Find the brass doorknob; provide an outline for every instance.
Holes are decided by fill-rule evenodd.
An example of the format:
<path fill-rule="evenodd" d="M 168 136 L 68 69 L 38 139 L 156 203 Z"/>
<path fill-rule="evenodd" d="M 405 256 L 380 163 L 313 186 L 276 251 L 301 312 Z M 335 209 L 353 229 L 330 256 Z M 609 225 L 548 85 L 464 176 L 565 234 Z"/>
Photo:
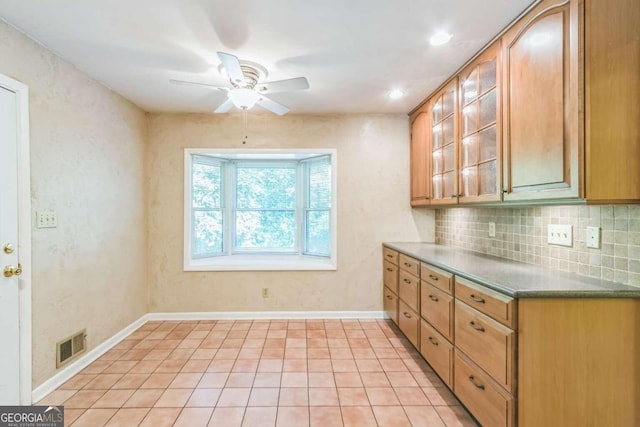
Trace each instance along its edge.
<path fill-rule="evenodd" d="M 9 266 L 5 266 L 3 272 L 5 277 L 9 278 L 14 276 L 18 276 L 22 274 L 22 269 L 21 264 L 18 264 L 17 267 Z"/>

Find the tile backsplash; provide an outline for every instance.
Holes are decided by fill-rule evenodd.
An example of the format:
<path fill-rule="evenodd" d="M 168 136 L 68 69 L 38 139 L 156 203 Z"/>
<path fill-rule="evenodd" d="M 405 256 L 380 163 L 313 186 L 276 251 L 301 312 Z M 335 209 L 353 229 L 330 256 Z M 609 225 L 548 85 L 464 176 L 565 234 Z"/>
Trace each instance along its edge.
<path fill-rule="evenodd" d="M 464 208 L 436 209 L 436 242 L 443 244 L 554 269 L 636 286 L 640 286 L 640 205 L 624 205 L 620 206 L 559 206 L 500 208 Z M 564 224 L 573 226 L 573 247 L 547 245 L 547 228 L 548 224 Z M 600 249 L 586 248 L 586 226 L 602 227 Z M 496 238 L 489 237 L 489 222 L 494 222 L 496 226 Z"/>

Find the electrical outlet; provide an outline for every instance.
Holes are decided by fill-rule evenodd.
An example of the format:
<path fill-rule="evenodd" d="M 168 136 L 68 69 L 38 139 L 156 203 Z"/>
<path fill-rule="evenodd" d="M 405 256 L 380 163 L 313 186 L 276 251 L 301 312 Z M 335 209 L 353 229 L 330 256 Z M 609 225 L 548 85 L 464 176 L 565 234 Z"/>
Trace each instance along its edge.
<path fill-rule="evenodd" d="M 489 222 L 489 233 L 488 231 L 489 237 L 496 237 L 496 226 L 494 222 Z"/>
<path fill-rule="evenodd" d="M 593 227 L 589 226 L 588 228 L 587 226 L 586 246 L 589 248 L 600 248 L 600 227 Z"/>
<path fill-rule="evenodd" d="M 548 233 L 547 238 L 548 244 L 553 245 L 565 246 L 572 247 L 572 225 L 548 224 Z"/>
<path fill-rule="evenodd" d="M 36 212 L 36 224 L 37 228 L 57 228 L 57 214 L 53 211 L 43 211 L 41 212 Z"/>
<path fill-rule="evenodd" d="M 262 288 L 262 298 L 269 298 L 269 288 Z"/>

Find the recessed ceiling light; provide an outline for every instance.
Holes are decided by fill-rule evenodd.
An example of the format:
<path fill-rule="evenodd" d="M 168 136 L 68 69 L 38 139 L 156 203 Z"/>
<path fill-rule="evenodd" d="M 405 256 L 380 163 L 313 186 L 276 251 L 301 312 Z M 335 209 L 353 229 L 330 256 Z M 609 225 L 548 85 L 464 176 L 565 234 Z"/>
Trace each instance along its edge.
<path fill-rule="evenodd" d="M 439 31 L 431 36 L 430 40 L 430 44 L 434 46 L 437 46 L 442 45 L 450 41 L 452 37 L 452 35 L 451 34 L 444 31 Z"/>
<path fill-rule="evenodd" d="M 398 99 L 403 97 L 404 96 L 404 92 L 402 90 L 396 89 L 394 90 L 393 90 L 388 94 L 389 98 L 394 99 Z"/>

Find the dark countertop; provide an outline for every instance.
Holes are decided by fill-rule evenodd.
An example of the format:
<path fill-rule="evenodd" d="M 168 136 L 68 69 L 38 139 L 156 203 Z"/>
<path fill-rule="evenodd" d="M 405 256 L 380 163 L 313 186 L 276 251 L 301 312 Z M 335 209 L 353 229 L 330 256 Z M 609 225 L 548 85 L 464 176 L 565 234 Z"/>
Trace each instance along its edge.
<path fill-rule="evenodd" d="M 391 242 L 383 245 L 437 267 L 486 286 L 497 291 L 513 297 L 524 298 L 548 298 L 579 297 L 602 298 L 640 298 L 640 287 L 616 283 L 543 268 L 539 266 L 504 259 L 456 248 L 430 243 L 413 243 Z"/>

